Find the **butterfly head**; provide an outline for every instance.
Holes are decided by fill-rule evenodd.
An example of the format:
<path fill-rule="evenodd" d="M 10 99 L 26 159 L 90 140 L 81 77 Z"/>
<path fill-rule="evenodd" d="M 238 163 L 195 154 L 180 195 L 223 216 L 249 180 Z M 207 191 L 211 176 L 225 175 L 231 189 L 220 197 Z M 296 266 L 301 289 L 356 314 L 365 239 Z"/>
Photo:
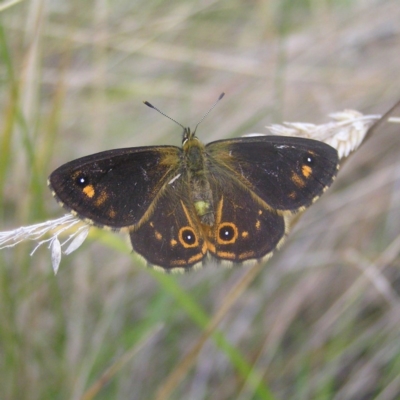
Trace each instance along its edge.
<path fill-rule="evenodd" d="M 196 130 L 192 131 L 191 130 L 188 126 L 187 128 L 184 128 L 182 140 L 182 146 L 183 146 L 190 141 L 198 138 L 194 135 L 196 134 Z"/>

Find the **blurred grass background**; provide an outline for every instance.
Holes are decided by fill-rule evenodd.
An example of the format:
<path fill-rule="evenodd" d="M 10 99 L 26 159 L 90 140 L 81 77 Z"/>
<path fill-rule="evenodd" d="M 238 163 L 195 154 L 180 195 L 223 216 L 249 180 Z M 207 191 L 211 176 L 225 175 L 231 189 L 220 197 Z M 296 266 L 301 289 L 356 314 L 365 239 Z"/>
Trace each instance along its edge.
<path fill-rule="evenodd" d="M 306 212 L 284 246 L 266 265 L 228 270 L 211 265 L 197 272 L 179 276 L 163 275 L 143 268 L 120 236 L 94 229 L 84 246 L 63 260 L 57 277 L 52 274 L 49 250 L 42 248 L 32 257 L 28 256 L 35 243 L 25 243 L 0 252 L 0 399 L 194 399 L 309 399 L 384 400 L 400 398 L 400 316 L 399 281 L 400 127 L 382 129 L 345 164 L 331 190 Z M 0 4 L 0 231 L 60 217 L 63 213 L 45 185 L 48 174 L 58 166 L 74 158 L 113 148 L 157 144 L 181 144 L 181 129 L 141 103 L 147 99 L 184 125 L 194 126 L 222 91 L 228 94 L 202 124 L 197 134 L 206 142 L 253 132 L 265 132 L 265 125 L 285 121 L 322 123 L 328 113 L 350 108 L 373 114 L 384 112 L 400 99 L 400 8 L 397 0 L 283 1 L 208 0 L 204 1 L 55 1 L 35 0 Z"/>

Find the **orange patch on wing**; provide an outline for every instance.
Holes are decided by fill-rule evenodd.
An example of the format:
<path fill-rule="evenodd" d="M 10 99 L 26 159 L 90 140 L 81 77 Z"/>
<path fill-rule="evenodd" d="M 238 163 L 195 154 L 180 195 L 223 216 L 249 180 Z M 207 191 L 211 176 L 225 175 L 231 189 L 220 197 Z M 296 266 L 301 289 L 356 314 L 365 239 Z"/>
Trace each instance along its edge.
<path fill-rule="evenodd" d="M 305 182 L 304 181 L 297 173 L 293 172 L 291 178 L 292 182 L 297 186 L 301 188 L 305 186 Z"/>
<path fill-rule="evenodd" d="M 90 198 L 91 198 L 95 195 L 95 191 L 93 185 L 88 185 L 83 188 L 83 193 Z"/>
<path fill-rule="evenodd" d="M 242 253 L 237 257 L 242 260 L 245 259 L 246 259 L 254 257 L 254 251 L 250 251 Z"/>
<path fill-rule="evenodd" d="M 178 242 L 174 239 L 173 238 L 170 242 L 170 243 L 172 247 L 176 246 L 176 245 Z"/>
<path fill-rule="evenodd" d="M 156 231 L 155 232 L 155 236 L 157 240 L 161 240 L 162 238 L 162 234 L 160 232 Z"/>
<path fill-rule="evenodd" d="M 96 198 L 95 204 L 96 206 L 100 206 L 107 200 L 108 196 L 108 195 L 104 190 L 103 193 L 102 191 L 97 199 Z"/>
<path fill-rule="evenodd" d="M 305 178 L 309 178 L 309 177 L 312 173 L 312 169 L 311 167 L 307 165 L 303 165 L 302 168 L 302 173 Z"/>
<path fill-rule="evenodd" d="M 74 172 L 73 171 L 72 178 L 74 179 L 78 178 L 82 173 L 81 170 L 79 170 Z"/>
<path fill-rule="evenodd" d="M 242 235 L 243 238 L 247 238 L 249 234 L 247 231 L 243 231 L 241 235 Z"/>
<path fill-rule="evenodd" d="M 108 214 L 111 219 L 115 218 L 116 214 L 117 214 L 115 210 L 112 208 L 111 208 L 108 213 Z"/>
<path fill-rule="evenodd" d="M 215 224 L 217 225 L 221 222 L 222 214 L 223 205 L 224 199 L 222 195 L 221 198 L 218 204 L 215 217 Z"/>
<path fill-rule="evenodd" d="M 215 254 L 216 252 L 216 248 L 214 244 L 208 241 L 207 240 L 206 244 L 209 251 Z"/>
<path fill-rule="evenodd" d="M 229 259 L 235 259 L 235 257 L 236 257 L 234 253 L 220 251 L 216 253 L 217 255 L 218 256 L 222 258 Z"/>
<path fill-rule="evenodd" d="M 171 261 L 171 265 L 185 265 L 188 263 L 184 260 L 180 259 L 179 260 L 175 260 Z"/>
<path fill-rule="evenodd" d="M 204 256 L 204 254 L 200 253 L 197 254 L 189 258 L 188 263 L 190 264 L 197 261 L 201 260 Z"/>
<path fill-rule="evenodd" d="M 184 212 L 186 216 L 188 222 L 191 227 L 195 226 L 194 225 L 191 218 L 189 213 L 185 205 L 181 199 L 181 204 Z"/>

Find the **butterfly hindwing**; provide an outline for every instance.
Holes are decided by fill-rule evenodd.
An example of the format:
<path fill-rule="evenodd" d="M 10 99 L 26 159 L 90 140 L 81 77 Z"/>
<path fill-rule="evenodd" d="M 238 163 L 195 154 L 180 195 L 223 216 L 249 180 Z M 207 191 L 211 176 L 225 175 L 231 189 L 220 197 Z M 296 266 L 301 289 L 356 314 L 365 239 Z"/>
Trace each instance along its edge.
<path fill-rule="evenodd" d="M 176 175 L 179 165 L 181 149 L 173 146 L 157 146 L 152 147 L 143 147 L 118 149 L 98 153 L 69 162 L 56 169 L 49 177 L 49 184 L 54 194 L 64 207 L 72 211 L 80 217 L 96 225 L 109 227 L 117 230 L 121 228 L 138 224 L 150 207 L 154 199 L 165 185 Z"/>
<path fill-rule="evenodd" d="M 155 200 L 148 218 L 142 222 L 138 228 L 133 228 L 130 233 L 130 238 L 133 250 L 141 255 L 153 266 L 159 266 L 168 271 L 179 269 L 187 269 L 202 262 L 207 252 L 207 247 L 202 229 L 191 200 L 187 176 L 184 172 L 165 187 L 161 195 Z"/>
<path fill-rule="evenodd" d="M 280 244 L 285 235 L 285 224 L 284 217 L 261 202 L 251 193 L 233 180 L 225 179 L 224 173 L 214 175 L 210 182 L 214 196 L 215 222 L 213 226 L 205 228 L 207 235 L 208 248 L 211 254 L 217 259 L 230 261 L 234 263 L 240 263 L 253 259 L 260 259 L 272 255 L 272 251 Z"/>
<path fill-rule="evenodd" d="M 330 186 L 337 172 L 338 164 L 338 155 L 336 150 L 327 144 L 315 140 L 292 137 L 266 136 L 259 136 L 250 138 L 242 138 L 212 142 L 206 146 L 206 151 L 212 161 L 228 170 L 244 185 L 258 196 L 272 208 L 278 210 L 286 210 L 294 212 L 309 205 L 322 194 L 325 189 Z"/>

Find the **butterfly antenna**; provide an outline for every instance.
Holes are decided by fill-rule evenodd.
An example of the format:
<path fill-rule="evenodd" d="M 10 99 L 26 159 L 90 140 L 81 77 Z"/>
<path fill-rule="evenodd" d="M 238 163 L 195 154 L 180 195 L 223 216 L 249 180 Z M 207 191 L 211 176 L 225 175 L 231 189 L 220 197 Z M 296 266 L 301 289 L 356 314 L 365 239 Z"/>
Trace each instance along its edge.
<path fill-rule="evenodd" d="M 156 107 L 152 105 L 152 104 L 147 101 L 142 102 L 149 107 L 155 110 L 161 114 L 162 115 L 169 119 L 177 124 L 185 130 L 187 129 L 181 124 L 169 116 L 167 115 Z"/>
<path fill-rule="evenodd" d="M 223 98 L 225 94 L 223 91 L 215 102 L 201 119 L 197 124 L 195 127 L 193 134 L 195 134 L 199 125 L 209 114 L 215 107 L 222 98 Z"/>

